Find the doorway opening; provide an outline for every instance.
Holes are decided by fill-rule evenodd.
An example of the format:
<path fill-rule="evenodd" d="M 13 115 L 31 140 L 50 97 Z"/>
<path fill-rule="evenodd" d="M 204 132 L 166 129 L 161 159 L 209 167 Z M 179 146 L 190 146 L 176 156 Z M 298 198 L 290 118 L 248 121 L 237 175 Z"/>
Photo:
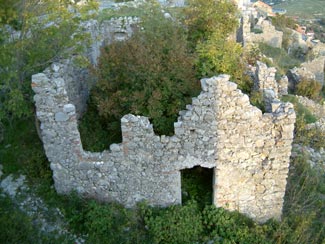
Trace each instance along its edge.
<path fill-rule="evenodd" d="M 190 200 L 194 200 L 198 203 L 199 207 L 203 207 L 207 205 L 211 205 L 213 196 L 213 187 L 214 169 L 204 168 L 199 166 L 195 166 L 194 168 L 181 170 L 181 180 L 182 200 L 182 204 L 183 204 Z"/>

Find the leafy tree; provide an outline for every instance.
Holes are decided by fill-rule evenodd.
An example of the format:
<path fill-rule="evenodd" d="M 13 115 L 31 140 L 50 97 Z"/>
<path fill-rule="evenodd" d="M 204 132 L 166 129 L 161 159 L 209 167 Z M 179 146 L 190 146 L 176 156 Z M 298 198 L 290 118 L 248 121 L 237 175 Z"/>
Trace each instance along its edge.
<path fill-rule="evenodd" d="M 17 17 L 18 12 L 17 10 L 17 6 L 19 2 L 18 0 L 0 0 L 0 24 L 9 24 L 14 25 L 18 22 L 16 22 L 18 15 Z"/>
<path fill-rule="evenodd" d="M 14 8 L 5 7 L 7 9 L 1 16 L 0 30 L 3 37 L 0 44 L 0 121 L 5 118 L 22 117 L 31 114 L 31 101 L 30 77 L 32 74 L 42 70 L 52 62 L 60 58 L 69 56 L 82 50 L 89 39 L 81 32 L 82 28 L 80 24 L 83 19 L 87 16 L 88 10 L 96 8 L 95 1 L 91 0 L 85 5 L 78 5 L 70 3 L 70 1 L 52 0 L 11 0 L 10 2 L 15 3 Z M 13 18 L 17 23 L 13 27 L 12 20 Z"/>
<path fill-rule="evenodd" d="M 185 24 L 187 25 L 189 33 L 189 40 L 191 43 L 192 47 L 196 47 L 197 42 L 206 40 L 215 32 L 219 32 L 224 38 L 228 38 L 230 34 L 234 33 L 238 24 L 237 15 L 237 9 L 236 5 L 232 2 L 227 0 L 190 0 L 187 7 L 184 10 L 185 20 Z"/>
<path fill-rule="evenodd" d="M 196 63 L 198 77 L 209 77 L 223 73 L 230 74 L 233 81 L 238 83 L 240 88 L 248 93 L 250 91 L 252 83 L 248 76 L 244 75 L 245 67 L 242 57 L 242 48 L 234 39 L 234 35 L 238 24 L 237 13 L 237 9 L 233 2 L 225 0 L 200 0 L 196 1 L 190 1 L 188 6 L 185 10 L 185 22 L 188 26 L 190 46 L 195 50 L 198 57 Z"/>
<path fill-rule="evenodd" d="M 199 89 L 199 85 L 195 77 L 195 72 L 193 69 L 194 60 L 187 50 L 186 37 L 184 30 L 180 25 L 175 22 L 165 18 L 158 7 L 152 7 L 143 18 L 142 28 L 137 29 L 131 38 L 123 42 L 115 42 L 103 49 L 99 62 L 97 73 L 98 81 L 92 93 L 99 114 L 110 131 L 119 131 L 120 126 L 119 123 L 121 117 L 126 114 L 130 113 L 148 116 L 154 124 L 154 128 L 157 133 L 170 135 L 173 131 L 173 123 L 177 117 L 178 111 L 191 101 L 190 98 L 198 94 Z"/>
<path fill-rule="evenodd" d="M 199 43 L 197 46 L 197 51 L 198 55 L 197 66 L 199 76 L 204 77 L 210 77 L 214 75 L 221 74 L 230 74 L 233 81 L 236 82 L 243 91 L 248 92 L 250 91 L 252 85 L 248 77 L 244 73 L 245 69 L 245 65 L 242 59 L 242 49 L 241 45 L 232 40 L 222 37 L 217 31 L 209 37 L 207 41 Z"/>

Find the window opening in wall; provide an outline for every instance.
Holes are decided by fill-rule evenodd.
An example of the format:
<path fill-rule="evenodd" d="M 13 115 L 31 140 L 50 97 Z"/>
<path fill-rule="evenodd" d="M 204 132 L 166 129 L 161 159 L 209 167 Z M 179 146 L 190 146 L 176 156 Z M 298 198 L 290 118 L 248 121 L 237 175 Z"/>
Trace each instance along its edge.
<path fill-rule="evenodd" d="M 212 204 L 213 188 L 213 168 L 209 169 L 210 168 L 204 168 L 199 166 L 195 166 L 194 168 L 181 170 L 181 178 L 182 202 L 183 204 L 190 200 L 194 200 L 198 202 L 199 206 L 202 207 Z"/>

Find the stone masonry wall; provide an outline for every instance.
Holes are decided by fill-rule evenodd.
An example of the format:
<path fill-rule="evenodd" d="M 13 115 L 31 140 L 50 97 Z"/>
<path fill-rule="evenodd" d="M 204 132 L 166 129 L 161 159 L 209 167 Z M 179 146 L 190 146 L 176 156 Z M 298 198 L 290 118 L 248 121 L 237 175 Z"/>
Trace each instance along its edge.
<path fill-rule="evenodd" d="M 78 129 L 75 106 L 70 102 L 67 94 L 65 81 L 60 72 L 62 65 L 54 64 L 59 68 L 46 70 L 32 77 L 32 86 L 35 93 L 34 98 L 40 123 L 45 152 L 50 162 L 56 189 L 59 193 L 67 193 L 74 190 L 89 197 L 93 197 L 106 201 L 116 201 L 130 207 L 142 200 L 146 200 L 152 205 L 164 206 L 181 203 L 181 183 L 180 170 L 197 166 L 214 168 L 214 202 L 217 206 L 240 211 L 262 222 L 270 218 L 280 219 L 281 214 L 288 170 L 295 115 L 291 104 L 272 104 L 272 113 L 262 114 L 260 110 L 250 105 L 248 97 L 238 90 L 236 84 L 229 82 L 229 76 L 225 75 L 202 80 L 202 93 L 192 100 L 192 104 L 187 106 L 186 110 L 180 112 L 180 117 L 176 123 L 174 136 L 158 136 L 154 134 L 152 126 L 146 117 L 126 115 L 121 119 L 123 141 L 119 144 L 112 144 L 109 150 L 98 153 L 91 153 L 83 150 Z"/>
<path fill-rule="evenodd" d="M 243 15 L 241 22 L 242 27 L 242 38 L 238 38 L 243 41 L 243 45 L 245 46 L 251 43 L 261 43 L 259 42 L 265 43 L 273 47 L 280 48 L 282 47 L 283 32 L 279 31 L 277 31 L 273 25 L 272 26 L 271 22 L 261 17 L 258 21 L 256 25 L 254 25 L 254 28 L 262 31 L 262 33 L 257 33 L 251 32 L 251 22 L 255 20 L 254 19 L 253 20 L 250 12 L 244 12 Z"/>
<path fill-rule="evenodd" d="M 254 89 L 259 91 L 263 93 L 263 97 L 266 111 L 269 112 L 272 110 L 272 102 L 276 99 L 278 99 L 279 88 L 275 78 L 276 69 L 273 67 L 268 68 L 267 65 L 261 62 L 257 61 L 256 66 L 255 78 L 254 85 Z"/>

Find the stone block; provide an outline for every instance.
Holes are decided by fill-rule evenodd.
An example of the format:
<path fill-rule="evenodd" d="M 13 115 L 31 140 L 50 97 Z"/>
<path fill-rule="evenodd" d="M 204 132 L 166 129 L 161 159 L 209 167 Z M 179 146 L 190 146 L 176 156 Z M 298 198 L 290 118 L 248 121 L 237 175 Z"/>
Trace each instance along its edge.
<path fill-rule="evenodd" d="M 55 121 L 59 122 L 63 122 L 68 121 L 70 117 L 69 116 L 69 115 L 63 112 L 57 112 L 55 115 Z"/>

